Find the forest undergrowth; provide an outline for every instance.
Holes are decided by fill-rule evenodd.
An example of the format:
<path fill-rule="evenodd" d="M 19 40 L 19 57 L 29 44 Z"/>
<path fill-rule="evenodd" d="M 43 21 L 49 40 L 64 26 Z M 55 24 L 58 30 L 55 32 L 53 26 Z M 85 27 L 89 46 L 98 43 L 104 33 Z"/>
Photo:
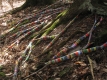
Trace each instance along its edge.
<path fill-rule="evenodd" d="M 0 20 L 1 25 L 0 26 L 0 80 L 21 80 L 25 79 L 32 80 L 81 80 L 93 80 L 91 79 L 100 80 L 106 80 L 107 78 L 107 59 L 106 61 L 107 56 L 106 51 L 107 53 L 107 29 L 106 25 L 107 17 L 89 13 L 81 13 L 76 16 L 71 20 L 65 21 L 66 22 L 61 22 L 60 17 L 64 15 L 66 12 L 69 5 L 58 3 L 60 4 L 53 5 L 49 7 L 45 6 L 42 6 L 30 7 L 17 13 L 12 15 L 8 14 L 4 17 L 1 17 Z"/>

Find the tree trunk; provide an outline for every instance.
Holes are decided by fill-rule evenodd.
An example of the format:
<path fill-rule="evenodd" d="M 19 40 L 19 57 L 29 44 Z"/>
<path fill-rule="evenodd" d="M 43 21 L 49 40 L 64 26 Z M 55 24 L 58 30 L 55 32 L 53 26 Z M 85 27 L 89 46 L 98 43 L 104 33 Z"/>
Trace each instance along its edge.
<path fill-rule="evenodd" d="M 104 0 L 74 0 L 74 2 L 72 3 L 65 16 L 61 17 L 64 19 L 62 20 L 71 19 L 78 14 L 84 12 L 86 12 L 89 11 L 87 12 L 91 11 L 89 12 L 94 13 L 101 15 L 107 15 L 107 4 L 106 6 L 107 2 L 106 4 L 104 4 Z"/>
<path fill-rule="evenodd" d="M 104 0 L 75 0 L 73 4 L 71 6 L 70 11 L 70 15 L 72 13 L 73 14 L 78 13 L 84 11 L 88 11 L 95 12 L 97 14 L 103 15 L 107 15 L 107 8 L 106 10 L 107 6 L 107 5 L 104 4 Z"/>
<path fill-rule="evenodd" d="M 23 4 L 27 6 L 26 7 L 30 6 L 34 6 L 40 4 L 41 5 L 45 4 L 49 4 L 53 3 L 54 0 L 26 0 L 25 4 Z"/>
<path fill-rule="evenodd" d="M 15 9 L 11 12 L 13 14 L 28 7 L 30 6 L 43 5 L 45 4 L 46 5 L 52 4 L 55 0 L 26 0 L 24 4 L 22 6 Z"/>
<path fill-rule="evenodd" d="M 58 18 L 59 17 L 55 22 L 56 23 L 51 24 L 53 25 L 49 27 L 51 28 L 52 27 L 56 27 L 61 24 L 68 21 L 68 20 L 72 20 L 73 18 L 79 14 L 84 13 L 90 12 L 96 14 L 103 15 L 107 15 L 107 8 L 106 10 L 107 6 L 103 4 L 105 3 L 104 2 L 100 0 L 74 0 L 74 1 L 71 5 L 69 9 L 64 11 L 64 12 L 61 13 L 60 18 L 58 14 Z M 43 53 L 44 55 L 44 53 L 48 53 L 50 49 L 48 50 L 44 50 Z"/>

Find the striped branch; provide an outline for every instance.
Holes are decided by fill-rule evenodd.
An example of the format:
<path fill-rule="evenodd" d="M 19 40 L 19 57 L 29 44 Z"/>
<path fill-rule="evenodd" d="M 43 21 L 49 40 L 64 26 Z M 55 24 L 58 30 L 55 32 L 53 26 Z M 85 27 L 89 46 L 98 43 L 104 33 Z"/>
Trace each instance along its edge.
<path fill-rule="evenodd" d="M 49 44 L 43 51 L 42 53 L 48 52 L 47 51 L 58 39 L 70 26 L 75 20 L 76 18 L 77 20 L 78 15 L 72 19 L 68 24 L 58 35 L 58 36 L 55 37 Z"/>
<path fill-rule="evenodd" d="M 69 47 L 67 48 L 65 48 L 56 54 L 53 58 L 54 59 L 61 56 L 61 54 L 65 53 L 69 50 L 73 49 L 74 48 L 82 41 L 86 38 L 89 37 L 91 30 L 90 31 L 85 34 L 85 35 L 81 37 Z M 100 20 L 96 25 L 97 26 L 93 28 L 93 30 L 98 26 L 99 26 L 102 20 L 102 16 Z"/>
<path fill-rule="evenodd" d="M 89 53 L 103 48 L 107 47 L 107 42 L 103 44 L 103 45 L 90 48 L 77 51 L 69 54 L 56 59 L 54 59 L 50 61 L 49 61 L 46 63 L 44 64 L 49 64 L 61 62 L 66 60 L 71 59 L 74 57 L 79 56 L 79 55 Z"/>

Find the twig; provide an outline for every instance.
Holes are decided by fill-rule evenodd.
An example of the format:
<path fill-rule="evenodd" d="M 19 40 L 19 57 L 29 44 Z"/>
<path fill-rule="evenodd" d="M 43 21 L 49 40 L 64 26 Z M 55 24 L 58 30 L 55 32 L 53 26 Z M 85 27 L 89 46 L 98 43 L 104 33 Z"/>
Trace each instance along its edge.
<path fill-rule="evenodd" d="M 91 76 L 92 74 L 93 80 L 95 79 L 93 71 L 93 67 L 92 63 L 93 63 L 89 56 L 87 55 L 88 60 L 90 64 Z"/>
<path fill-rule="evenodd" d="M 97 23 L 96 17 L 95 15 L 95 21 L 92 28 L 91 28 L 89 37 L 88 42 L 84 48 L 82 49 L 86 49 L 89 45 L 91 40 L 92 34 L 93 31 L 96 26 L 96 21 Z M 94 80 L 95 76 L 94 78 L 93 68 L 92 61 L 88 55 L 87 56 L 88 60 L 90 64 L 91 76 L 92 74 L 93 80 Z"/>
<path fill-rule="evenodd" d="M 84 48 L 84 49 L 88 47 L 90 43 L 92 35 L 92 33 L 94 29 L 96 26 L 97 21 L 96 18 L 96 14 L 95 16 L 95 20 L 93 26 L 90 31 L 88 42 Z"/>
<path fill-rule="evenodd" d="M 47 9 L 53 6 L 54 5 L 55 5 L 60 2 L 60 0 L 55 3 L 44 8 L 38 12 L 37 12 L 31 16 L 23 19 L 21 20 L 17 23 L 15 24 L 19 24 L 25 20 L 30 19 L 34 17 L 42 12 Z"/>

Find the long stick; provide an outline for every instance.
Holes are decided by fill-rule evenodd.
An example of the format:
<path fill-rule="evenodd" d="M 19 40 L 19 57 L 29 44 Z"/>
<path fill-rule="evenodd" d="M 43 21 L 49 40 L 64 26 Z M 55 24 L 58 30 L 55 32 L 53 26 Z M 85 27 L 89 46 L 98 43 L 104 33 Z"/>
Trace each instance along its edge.
<path fill-rule="evenodd" d="M 83 46 L 84 49 L 88 47 L 90 44 L 91 39 L 93 30 L 96 28 L 96 24 L 97 20 L 96 19 L 96 15 L 95 17 L 95 21 L 92 28 L 91 28 L 89 37 L 88 42 L 84 48 Z M 100 22 L 104 19 L 101 17 L 100 20 Z"/>
<path fill-rule="evenodd" d="M 33 47 L 34 49 L 33 43 L 37 40 L 44 40 L 44 41 L 49 39 L 53 39 L 58 35 L 53 35 L 51 36 L 46 36 L 41 38 L 33 39 L 29 44 L 26 50 L 30 50 L 28 52 L 28 54 L 26 58 L 23 62 L 22 65 L 28 60 L 31 54 Z M 29 48 L 28 49 L 28 47 L 29 47 Z"/>
<path fill-rule="evenodd" d="M 78 14 L 73 20 L 69 22 L 67 26 L 60 32 L 58 36 L 51 41 L 48 46 L 44 49 L 42 53 L 45 53 L 48 49 L 50 47 L 55 43 L 62 34 L 66 31 L 75 20 L 78 16 Z"/>
<path fill-rule="evenodd" d="M 45 63 L 46 64 L 51 64 L 61 62 L 66 60 L 71 59 L 77 56 L 81 56 L 79 55 L 84 54 L 92 52 L 97 50 L 102 49 L 107 47 L 107 43 L 106 41 L 103 45 L 90 48 L 76 51 L 67 55 L 61 57 L 56 59 L 54 59 Z"/>
<path fill-rule="evenodd" d="M 41 13 L 43 11 L 53 6 L 54 5 L 55 5 L 60 2 L 60 0 L 55 3 L 46 7 L 38 12 L 34 14 L 32 15 L 34 16 L 30 16 L 21 20 L 17 23 L 17 25 L 24 21 L 25 20 L 30 19 Z"/>
<path fill-rule="evenodd" d="M 65 53 L 70 50 L 75 48 L 79 43 L 90 35 L 90 31 L 88 32 L 83 36 L 81 37 L 69 47 L 65 48 L 56 54 L 53 58 L 54 59 L 60 56 L 61 56 L 62 53 Z M 100 20 L 96 25 L 97 26 L 99 26 L 102 20 L 102 16 Z M 95 26 L 93 30 L 96 28 Z"/>
<path fill-rule="evenodd" d="M 46 24 L 44 23 L 42 24 L 37 27 L 36 27 L 30 31 L 25 34 L 21 36 L 13 43 L 7 48 L 10 49 L 17 43 L 18 44 L 26 37 L 32 33 L 36 31 L 44 25 Z"/>
<path fill-rule="evenodd" d="M 37 71 L 31 74 L 24 78 L 25 79 L 35 74 L 36 74 L 41 70 L 48 66 L 48 65 L 57 63 L 67 60 L 71 59 L 77 56 L 81 56 L 79 55 L 84 54 L 92 52 L 97 50 L 102 49 L 107 47 L 107 43 L 106 41 L 103 45 L 90 48 L 76 51 L 67 55 L 61 57 L 50 61 L 46 62 L 44 67 Z"/>
<path fill-rule="evenodd" d="M 50 5 L 36 13 L 37 14 L 33 14 L 33 16 L 28 17 L 21 20 L 17 23 L 16 24 L 15 26 L 8 30 L 4 33 L 1 35 L 0 34 L 0 38 L 4 37 L 5 35 L 14 30 L 18 27 L 20 23 L 24 21 L 32 18 L 39 15 L 44 13 L 43 11 L 54 5 L 55 5 L 60 2 L 60 0 L 55 3 L 51 5 Z M 57 9 L 53 9 L 53 10 L 57 10 Z M 45 11 L 46 14 L 47 11 Z M 59 10 L 60 10 L 60 8 L 58 9 Z M 51 9 L 50 11 L 52 11 Z M 49 13 L 49 10 L 48 11 Z"/>

